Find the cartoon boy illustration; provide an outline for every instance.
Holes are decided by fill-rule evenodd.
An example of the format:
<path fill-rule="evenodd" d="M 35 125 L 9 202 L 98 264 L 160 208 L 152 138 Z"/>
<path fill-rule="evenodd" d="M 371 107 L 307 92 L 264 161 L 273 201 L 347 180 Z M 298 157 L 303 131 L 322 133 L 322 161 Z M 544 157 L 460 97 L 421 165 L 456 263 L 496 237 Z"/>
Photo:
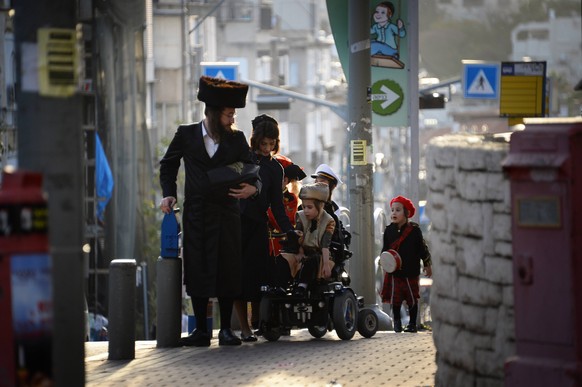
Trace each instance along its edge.
<path fill-rule="evenodd" d="M 371 35 L 371 57 L 373 66 L 397 68 L 404 68 L 404 64 L 399 59 L 399 39 L 406 37 L 406 32 L 404 23 L 400 18 L 396 20 L 396 24 L 392 23 L 392 18 L 394 14 L 394 6 L 392 2 L 386 1 L 378 3 L 372 16 Z"/>

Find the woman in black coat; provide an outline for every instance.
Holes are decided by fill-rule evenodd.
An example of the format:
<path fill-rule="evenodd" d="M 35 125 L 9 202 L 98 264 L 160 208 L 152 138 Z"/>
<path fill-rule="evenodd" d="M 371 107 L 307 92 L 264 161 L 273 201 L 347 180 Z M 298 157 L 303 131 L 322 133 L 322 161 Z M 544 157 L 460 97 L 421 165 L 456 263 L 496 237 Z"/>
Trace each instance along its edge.
<path fill-rule="evenodd" d="M 161 208 L 163 212 L 170 213 L 177 199 L 177 174 L 183 159 L 185 170 L 185 192 L 183 204 L 183 239 L 184 283 L 192 301 L 197 327 L 188 337 L 182 339 L 182 344 L 190 346 L 209 346 L 211 336 L 207 329 L 207 306 L 210 297 L 218 297 L 220 312 L 219 345 L 240 345 L 242 341 L 231 332 L 231 319 L 234 299 L 240 297 L 242 286 L 240 274 L 242 268 L 239 199 L 245 199 L 257 193 L 260 187 L 245 183 L 232 190 L 223 183 L 219 185 L 211 183 L 210 173 L 238 163 L 252 163 L 250 150 L 244 133 L 234 128 L 235 108 L 244 107 L 248 85 L 206 77 L 201 77 L 198 98 L 206 103 L 204 120 L 198 123 L 180 126 L 160 163 L 160 182 L 163 193 Z"/>
<path fill-rule="evenodd" d="M 283 202 L 282 184 L 283 180 L 283 166 L 272 156 L 279 151 L 279 133 L 278 122 L 273 118 L 265 114 L 258 116 L 252 121 L 253 129 L 251 137 L 251 148 L 253 157 L 260 168 L 259 174 L 261 179 L 262 187 L 260 195 L 255 199 L 241 200 L 242 253 L 243 263 L 243 291 L 241 299 L 235 301 L 235 308 L 241 328 L 241 337 L 242 341 L 250 342 L 258 340 L 250 328 L 248 322 L 247 302 L 251 302 L 252 314 L 252 322 L 258 321 L 259 304 L 261 297 L 260 287 L 268 282 L 269 245 L 268 216 L 267 211 L 270 207 L 279 225 L 284 232 L 294 229 L 286 214 Z"/>

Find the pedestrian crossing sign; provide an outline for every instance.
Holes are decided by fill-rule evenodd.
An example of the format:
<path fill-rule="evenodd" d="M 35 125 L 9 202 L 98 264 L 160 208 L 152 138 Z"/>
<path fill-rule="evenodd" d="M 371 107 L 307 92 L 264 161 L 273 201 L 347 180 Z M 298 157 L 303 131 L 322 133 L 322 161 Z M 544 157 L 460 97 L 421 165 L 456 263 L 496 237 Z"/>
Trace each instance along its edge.
<path fill-rule="evenodd" d="M 473 61 L 463 60 L 463 84 L 464 98 L 471 99 L 499 99 L 499 82 L 500 64 L 496 63 L 487 63 L 479 61 Z"/>
<path fill-rule="evenodd" d="M 212 77 L 223 79 L 231 81 L 238 81 L 239 77 L 238 71 L 239 69 L 239 62 L 199 62 L 202 70 L 202 75 Z"/>

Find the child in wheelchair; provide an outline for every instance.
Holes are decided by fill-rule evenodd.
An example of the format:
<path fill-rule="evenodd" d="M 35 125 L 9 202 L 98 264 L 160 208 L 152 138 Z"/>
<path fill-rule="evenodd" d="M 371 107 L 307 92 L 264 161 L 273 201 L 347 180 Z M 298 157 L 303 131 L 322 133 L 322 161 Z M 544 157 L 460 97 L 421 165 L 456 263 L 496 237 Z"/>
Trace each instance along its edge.
<path fill-rule="evenodd" d="M 309 281 L 318 280 L 322 282 L 338 281 L 349 287 L 350 280 L 345 269 L 345 262 L 352 256 L 352 252 L 347 249 L 351 240 L 351 234 L 345 229 L 335 213 L 331 204 L 330 182 L 316 179 L 316 183 L 303 186 L 299 195 L 303 202 L 296 216 L 297 225 L 295 230 L 288 233 L 285 239 L 281 241 L 280 257 L 288 263 L 287 267 L 278 267 L 273 276 L 271 284 L 277 287 L 285 288 L 293 282 L 302 288 L 295 291 L 297 295 L 301 295 Z M 305 233 L 306 224 L 309 230 L 306 243 Z M 307 203 L 310 207 L 303 211 Z M 327 266 L 332 271 L 327 273 Z"/>
<path fill-rule="evenodd" d="M 320 183 L 304 185 L 301 189 L 299 196 L 302 201 L 302 209 L 296 213 L 296 229 L 287 235 L 287 241 L 283 245 L 281 255 L 288 263 L 291 277 L 295 279 L 296 285 L 292 293 L 297 296 L 304 296 L 307 292 L 308 284 L 317 279 L 327 279 L 331 277 L 334 264 L 330 254 L 330 247 L 336 223 L 332 216 L 324 210 L 324 205 L 329 195 L 329 190 L 327 185 Z"/>
<path fill-rule="evenodd" d="M 264 295 L 261 302 L 260 320 L 259 324 L 263 335 L 268 341 L 275 341 L 295 328 L 307 328 L 313 337 L 320 338 L 328 331 L 335 330 L 339 338 L 346 340 L 351 339 L 356 331 L 366 338 L 373 337 L 378 327 L 377 314 L 371 309 L 364 309 L 364 298 L 358 297 L 348 285 L 350 281 L 345 268 L 345 261 L 353 255 L 346 248 L 345 240 L 350 236 L 324 207 L 329 198 L 329 185 L 319 182 L 302 186 L 299 196 L 302 200 L 302 208 L 296 215 L 296 229 L 287 233 L 287 239 L 281 242 L 283 248 L 280 254 L 287 273 L 286 285 L 274 288 L 269 286 L 263 287 Z M 341 241 L 336 240 L 339 232 L 345 233 Z"/>

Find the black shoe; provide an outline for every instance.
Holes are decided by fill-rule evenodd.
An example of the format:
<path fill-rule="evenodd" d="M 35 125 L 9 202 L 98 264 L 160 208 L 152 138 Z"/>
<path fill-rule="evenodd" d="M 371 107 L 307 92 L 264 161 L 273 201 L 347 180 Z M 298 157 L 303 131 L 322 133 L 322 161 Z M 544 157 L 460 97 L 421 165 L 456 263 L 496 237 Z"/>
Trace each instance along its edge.
<path fill-rule="evenodd" d="M 218 337 L 219 339 L 219 346 L 230 346 L 241 345 L 242 343 L 241 339 L 234 335 L 231 329 L 230 328 L 228 329 L 220 329 Z"/>
<path fill-rule="evenodd" d="M 252 333 L 256 336 L 262 336 L 263 334 L 263 330 L 260 328 L 256 330 Z"/>
<path fill-rule="evenodd" d="M 242 342 L 255 342 L 258 340 L 257 336 L 256 336 L 252 333 L 247 336 L 246 336 L 241 333 L 241 337 L 240 337 Z"/>
<path fill-rule="evenodd" d="M 396 320 L 393 322 L 394 326 L 394 332 L 398 333 L 402 332 L 402 325 L 401 321 L 397 320 Z"/>
<path fill-rule="evenodd" d="M 194 329 L 189 335 L 180 339 L 180 345 L 185 346 L 206 347 L 210 346 L 210 334 L 197 329 Z"/>
<path fill-rule="evenodd" d="M 404 332 L 413 333 L 417 333 L 417 328 L 415 324 L 408 324 L 406 328 L 405 327 Z"/>

